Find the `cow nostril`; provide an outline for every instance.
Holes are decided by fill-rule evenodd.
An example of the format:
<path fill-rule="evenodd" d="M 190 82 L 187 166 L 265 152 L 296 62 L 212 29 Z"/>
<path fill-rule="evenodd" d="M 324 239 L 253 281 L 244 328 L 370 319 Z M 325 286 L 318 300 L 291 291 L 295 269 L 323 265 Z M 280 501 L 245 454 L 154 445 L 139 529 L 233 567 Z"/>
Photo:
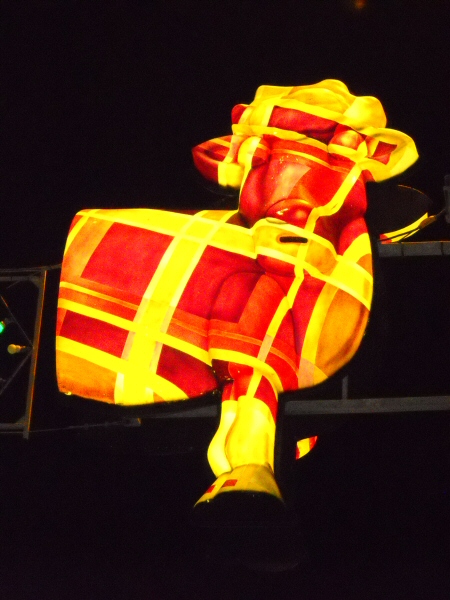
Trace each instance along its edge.
<path fill-rule="evenodd" d="M 305 243 L 309 240 L 307 238 L 298 236 L 293 236 L 279 235 L 277 239 L 280 243 L 295 243 L 302 244 L 300 243 Z"/>

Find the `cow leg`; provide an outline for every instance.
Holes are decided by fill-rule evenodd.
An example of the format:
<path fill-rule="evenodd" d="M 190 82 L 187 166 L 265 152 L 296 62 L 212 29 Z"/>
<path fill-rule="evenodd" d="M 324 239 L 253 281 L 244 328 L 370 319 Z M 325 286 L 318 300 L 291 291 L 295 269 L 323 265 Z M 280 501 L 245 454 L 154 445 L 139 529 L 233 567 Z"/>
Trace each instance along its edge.
<path fill-rule="evenodd" d="M 227 383 L 223 389 L 222 395 L 221 414 L 219 426 L 208 448 L 208 462 L 215 476 L 219 478 L 222 474 L 230 472 L 232 469 L 226 451 L 226 439 L 235 420 L 237 411 L 237 402 L 234 396 L 234 383 Z"/>
<path fill-rule="evenodd" d="M 285 384 L 287 389 L 297 385 L 297 375 L 293 366 L 296 362 L 294 329 L 291 314 L 286 308 L 285 291 L 276 280 L 261 273 L 238 273 L 229 277 L 223 285 L 212 310 L 209 333 L 209 349 L 215 374 L 224 387 L 224 398 L 220 426 L 209 448 L 208 457 L 213 471 L 218 478 L 199 501 L 197 507 L 217 507 L 221 518 L 233 513 L 227 508 L 220 509 L 223 503 L 240 505 L 244 499 L 258 497 L 261 504 L 269 506 L 272 513 L 273 504 L 284 509 L 284 503 L 274 477 L 274 448 L 278 392 Z M 253 511 L 255 505 L 253 501 L 248 504 L 249 512 Z M 232 362 L 234 358 L 242 358 L 242 362 Z"/>
<path fill-rule="evenodd" d="M 244 375 L 247 368 L 240 365 L 231 365 L 230 372 L 239 371 L 239 376 L 227 390 L 227 394 L 239 396 L 237 400 L 229 399 L 224 401 L 221 423 L 208 451 L 208 457 L 217 479 L 197 503 L 195 511 L 198 517 L 204 520 L 241 522 L 270 521 L 283 519 L 288 515 L 273 473 L 276 418 L 276 394 L 270 384 L 263 376 L 257 388 L 257 395 L 249 395 L 241 392 L 249 391 L 253 375 Z"/>
<path fill-rule="evenodd" d="M 235 467 L 250 463 L 260 464 L 273 469 L 273 453 L 275 430 L 275 421 L 268 406 L 262 401 L 257 398 L 243 395 L 237 399 L 233 398 L 234 385 L 228 385 L 228 390 L 224 390 L 225 397 L 222 401 L 220 423 L 215 435 L 210 444 L 208 451 L 208 461 L 216 477 L 228 472 Z"/>
<path fill-rule="evenodd" d="M 241 365 L 230 365 L 229 369 L 234 376 L 234 393 L 238 399 L 237 404 L 236 417 L 228 434 L 226 440 L 225 452 L 232 468 L 236 468 L 246 464 L 257 464 L 273 470 L 274 466 L 274 454 L 275 430 L 277 411 L 277 395 L 268 379 L 254 371 L 251 367 L 245 367 Z"/>

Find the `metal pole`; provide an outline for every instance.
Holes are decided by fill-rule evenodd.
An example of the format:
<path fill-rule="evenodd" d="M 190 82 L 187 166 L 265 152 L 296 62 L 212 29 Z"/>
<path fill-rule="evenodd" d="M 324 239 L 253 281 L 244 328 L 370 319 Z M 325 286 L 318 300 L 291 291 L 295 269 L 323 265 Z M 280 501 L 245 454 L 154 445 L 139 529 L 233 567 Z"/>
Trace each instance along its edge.
<path fill-rule="evenodd" d="M 37 285 L 39 290 L 37 302 L 31 358 L 26 407 L 23 419 L 23 436 L 26 440 L 29 438 L 31 418 L 34 395 L 34 389 L 37 363 L 41 329 L 42 321 L 47 272 L 46 270 L 42 270 L 38 277 L 32 278 L 33 283 Z"/>

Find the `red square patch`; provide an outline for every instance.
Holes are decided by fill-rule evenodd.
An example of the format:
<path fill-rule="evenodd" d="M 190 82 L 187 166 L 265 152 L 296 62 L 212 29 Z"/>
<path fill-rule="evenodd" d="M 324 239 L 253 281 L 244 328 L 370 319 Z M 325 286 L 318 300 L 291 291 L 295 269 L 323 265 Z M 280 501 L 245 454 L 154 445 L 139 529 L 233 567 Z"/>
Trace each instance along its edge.
<path fill-rule="evenodd" d="M 230 480 L 226 480 L 222 486 L 222 488 L 229 487 L 234 487 L 236 484 L 238 480 L 236 479 L 228 479 Z"/>

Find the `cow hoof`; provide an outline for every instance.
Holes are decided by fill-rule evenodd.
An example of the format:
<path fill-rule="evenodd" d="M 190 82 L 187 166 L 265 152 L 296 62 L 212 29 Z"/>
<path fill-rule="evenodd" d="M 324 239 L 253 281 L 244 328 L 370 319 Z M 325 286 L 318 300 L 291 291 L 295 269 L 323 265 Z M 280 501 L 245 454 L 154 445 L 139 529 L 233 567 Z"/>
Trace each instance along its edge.
<path fill-rule="evenodd" d="M 244 465 L 220 476 L 195 505 L 193 513 L 193 519 L 196 524 L 208 526 L 233 525 L 257 526 L 262 525 L 281 524 L 289 521 L 289 514 L 271 470 L 265 466 L 257 465 Z"/>
<path fill-rule="evenodd" d="M 246 526 L 250 527 L 283 524 L 287 523 L 289 519 L 287 510 L 283 501 L 263 492 L 256 493 L 236 491 L 232 493 L 220 495 L 210 502 L 202 502 L 195 505 L 193 513 L 193 520 L 195 524 L 202 526 Z"/>

